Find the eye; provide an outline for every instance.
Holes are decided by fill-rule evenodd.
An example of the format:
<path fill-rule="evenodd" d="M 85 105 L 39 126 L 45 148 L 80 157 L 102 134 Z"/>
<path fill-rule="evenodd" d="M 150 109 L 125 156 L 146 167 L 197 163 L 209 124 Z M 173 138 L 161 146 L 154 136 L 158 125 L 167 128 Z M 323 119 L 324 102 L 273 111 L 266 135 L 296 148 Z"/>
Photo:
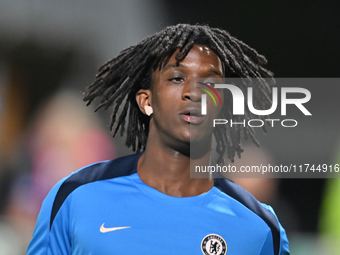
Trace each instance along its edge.
<path fill-rule="evenodd" d="M 174 83 L 180 83 L 185 80 L 183 79 L 185 78 L 180 77 L 174 77 L 167 80 Z"/>

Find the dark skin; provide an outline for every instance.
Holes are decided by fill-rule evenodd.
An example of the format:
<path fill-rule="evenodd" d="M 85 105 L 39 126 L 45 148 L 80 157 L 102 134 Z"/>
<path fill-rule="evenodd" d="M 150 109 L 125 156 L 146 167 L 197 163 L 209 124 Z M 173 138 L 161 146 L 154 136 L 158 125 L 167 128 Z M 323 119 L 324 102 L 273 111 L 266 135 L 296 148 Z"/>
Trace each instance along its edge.
<path fill-rule="evenodd" d="M 206 46 L 194 45 L 184 60 L 178 64 L 175 59 L 178 50 L 172 55 L 167 65 L 153 72 L 152 79 L 152 85 L 150 89 L 137 91 L 136 99 L 141 111 L 145 113 L 144 107 L 148 105 L 153 107 L 153 113 L 150 119 L 149 133 L 145 151 L 140 157 L 137 168 L 137 172 L 144 183 L 167 195 L 178 197 L 196 196 L 208 191 L 213 187 L 213 179 L 205 178 L 190 178 L 190 164 L 197 165 L 208 165 L 210 161 L 210 147 L 212 139 L 212 120 L 219 115 L 221 108 L 215 109 L 208 107 L 208 114 L 204 116 L 193 116 L 193 112 L 199 113 L 201 106 L 201 89 L 190 89 L 190 78 L 221 78 L 223 74 L 223 68 L 220 60 L 213 51 Z M 190 158 L 190 145 L 203 148 L 208 147 L 197 159 Z"/>

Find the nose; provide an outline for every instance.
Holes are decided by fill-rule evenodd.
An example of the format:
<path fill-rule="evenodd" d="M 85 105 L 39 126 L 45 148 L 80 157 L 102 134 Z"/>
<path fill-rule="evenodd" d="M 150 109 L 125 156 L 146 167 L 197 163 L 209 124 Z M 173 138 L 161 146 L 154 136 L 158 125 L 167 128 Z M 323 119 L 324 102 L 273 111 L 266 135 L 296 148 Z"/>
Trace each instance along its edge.
<path fill-rule="evenodd" d="M 183 88 L 182 99 L 183 100 L 189 100 L 193 102 L 200 102 L 201 100 L 201 92 L 197 87 L 196 85 L 190 83 L 192 82 L 188 81 L 186 82 L 185 83 Z"/>

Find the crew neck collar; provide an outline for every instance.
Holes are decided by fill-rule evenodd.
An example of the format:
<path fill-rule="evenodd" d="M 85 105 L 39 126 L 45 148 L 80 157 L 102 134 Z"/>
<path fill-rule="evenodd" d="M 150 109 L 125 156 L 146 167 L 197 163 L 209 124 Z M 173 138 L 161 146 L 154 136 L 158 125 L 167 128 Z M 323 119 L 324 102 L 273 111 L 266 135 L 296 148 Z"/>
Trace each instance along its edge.
<path fill-rule="evenodd" d="M 217 192 L 216 187 L 214 186 L 208 191 L 202 194 L 196 196 L 184 197 L 176 197 L 165 194 L 149 186 L 142 181 L 139 176 L 138 173 L 134 173 L 134 174 L 130 176 L 131 181 L 135 184 L 138 189 L 139 189 L 144 193 L 152 198 L 164 203 L 180 205 L 191 205 L 198 204 L 207 203 L 217 196 Z"/>

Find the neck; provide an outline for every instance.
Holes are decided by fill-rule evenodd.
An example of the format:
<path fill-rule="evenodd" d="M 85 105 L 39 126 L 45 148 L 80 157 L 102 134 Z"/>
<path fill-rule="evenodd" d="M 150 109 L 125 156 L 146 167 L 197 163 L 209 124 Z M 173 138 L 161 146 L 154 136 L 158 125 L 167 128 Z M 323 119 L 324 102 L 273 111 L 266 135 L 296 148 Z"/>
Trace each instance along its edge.
<path fill-rule="evenodd" d="M 205 178 L 190 178 L 190 165 L 208 165 L 210 161 L 210 150 L 205 153 L 199 158 L 195 159 L 191 159 L 188 153 L 182 153 L 177 150 L 167 146 L 163 146 L 154 139 L 148 140 L 146 149 L 139 160 L 137 170 L 140 177 L 143 182 L 148 185 L 163 193 L 171 196 L 180 197 L 197 196 L 210 190 L 213 185 L 213 179 Z M 189 149 L 190 151 L 190 145 L 188 145 Z"/>

